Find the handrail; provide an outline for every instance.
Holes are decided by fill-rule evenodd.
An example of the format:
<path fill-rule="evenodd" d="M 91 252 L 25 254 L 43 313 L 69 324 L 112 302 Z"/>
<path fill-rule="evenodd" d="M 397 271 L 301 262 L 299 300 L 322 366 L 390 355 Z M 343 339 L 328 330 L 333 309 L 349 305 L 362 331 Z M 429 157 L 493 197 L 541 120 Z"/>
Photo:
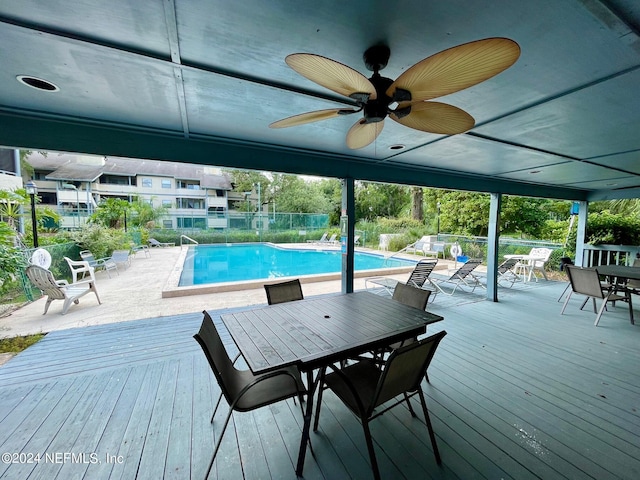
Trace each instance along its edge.
<path fill-rule="evenodd" d="M 183 244 L 183 238 L 197 245 L 200 243 L 186 235 L 182 234 L 180 237 L 180 246 L 184 245 Z"/>

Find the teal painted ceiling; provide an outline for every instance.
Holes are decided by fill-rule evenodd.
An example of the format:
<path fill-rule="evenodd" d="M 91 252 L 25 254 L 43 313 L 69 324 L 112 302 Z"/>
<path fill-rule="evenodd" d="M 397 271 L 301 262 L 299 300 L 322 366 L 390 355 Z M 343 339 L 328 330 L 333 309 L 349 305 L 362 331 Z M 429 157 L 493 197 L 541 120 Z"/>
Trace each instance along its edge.
<path fill-rule="evenodd" d="M 540 0 L 535 2 L 452 0 L 347 1 L 253 0 L 110 0 L 19 0 L 0 4 L 0 146 L 134 157 L 473 190 L 575 199 L 640 197 L 640 6 L 636 0 Z M 315 53 L 337 60 L 369 76 L 362 59 L 363 51 L 380 41 L 390 46 L 391 56 L 382 74 L 393 79 L 424 57 L 466 42 L 495 36 L 511 38 L 521 46 L 521 56 L 514 66 L 478 85 L 437 99 L 468 111 L 477 122 L 469 132 L 451 137 L 412 130 L 388 119 L 377 141 L 360 150 L 349 150 L 344 139 L 358 114 L 285 129 L 268 129 L 270 122 L 308 111 L 344 107 L 352 102 L 302 77 L 284 63 L 286 55 L 297 52 Z M 28 87 L 16 79 L 23 74 L 54 83 L 60 91 L 48 92 Z"/>

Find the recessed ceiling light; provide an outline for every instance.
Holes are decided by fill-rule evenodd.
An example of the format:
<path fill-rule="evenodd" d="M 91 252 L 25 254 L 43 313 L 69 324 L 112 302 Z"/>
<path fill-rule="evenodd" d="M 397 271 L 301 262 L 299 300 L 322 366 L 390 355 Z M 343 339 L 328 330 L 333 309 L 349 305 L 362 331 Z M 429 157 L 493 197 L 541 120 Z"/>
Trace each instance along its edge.
<path fill-rule="evenodd" d="M 405 148 L 405 145 L 399 144 L 394 144 L 396 145 L 392 145 L 388 148 L 391 150 L 400 150 Z"/>
<path fill-rule="evenodd" d="M 616 186 L 619 184 L 615 183 L 608 183 L 604 185 L 608 187 Z"/>
<path fill-rule="evenodd" d="M 536 174 L 541 172 L 541 170 L 533 170 L 528 173 L 532 174 Z"/>
<path fill-rule="evenodd" d="M 50 82 L 46 80 L 31 76 L 25 75 L 19 75 L 15 78 L 21 83 L 32 88 L 42 91 L 51 92 L 56 92 L 60 90 L 57 86 Z"/>

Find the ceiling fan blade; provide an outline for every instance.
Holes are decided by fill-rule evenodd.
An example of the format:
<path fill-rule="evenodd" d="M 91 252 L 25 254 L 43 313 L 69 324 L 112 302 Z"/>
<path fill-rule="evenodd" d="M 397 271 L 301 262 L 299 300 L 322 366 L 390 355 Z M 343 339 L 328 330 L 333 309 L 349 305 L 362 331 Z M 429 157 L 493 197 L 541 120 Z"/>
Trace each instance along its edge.
<path fill-rule="evenodd" d="M 384 125 L 383 121 L 371 123 L 367 123 L 363 120 L 360 120 L 352 126 L 348 132 L 346 140 L 347 146 L 352 149 L 357 149 L 365 147 L 374 141 L 383 129 Z"/>
<path fill-rule="evenodd" d="M 464 44 L 442 51 L 419 62 L 400 75 L 387 90 L 387 95 L 399 101 L 403 100 L 420 101 L 438 97 L 462 90 L 491 78 L 514 64 L 520 54 L 520 46 L 512 40 L 505 38 L 488 38 Z M 396 90 L 402 90 L 410 92 L 410 98 L 401 97 L 405 92 L 399 91 L 395 97 Z"/>
<path fill-rule="evenodd" d="M 343 64 L 325 57 L 313 54 L 299 53 L 287 55 L 285 60 L 288 65 L 297 72 L 310 80 L 335 92 L 348 97 L 357 93 L 362 93 L 369 94 L 369 99 L 376 99 L 376 91 L 374 85 L 363 75 L 357 71 Z"/>
<path fill-rule="evenodd" d="M 270 128 L 282 128 L 306 124 L 331 118 L 347 114 L 355 113 L 359 110 L 339 109 L 329 109 L 309 112 L 293 116 L 274 122 L 269 125 Z"/>
<path fill-rule="evenodd" d="M 399 116 L 403 109 L 402 103 L 396 112 L 390 113 L 390 118 L 405 126 L 418 130 L 425 131 L 431 133 L 451 135 L 462 133 L 472 128 L 475 124 L 474 118 L 465 111 L 457 107 L 439 102 L 419 102 L 408 105 L 410 113 L 405 116 Z"/>

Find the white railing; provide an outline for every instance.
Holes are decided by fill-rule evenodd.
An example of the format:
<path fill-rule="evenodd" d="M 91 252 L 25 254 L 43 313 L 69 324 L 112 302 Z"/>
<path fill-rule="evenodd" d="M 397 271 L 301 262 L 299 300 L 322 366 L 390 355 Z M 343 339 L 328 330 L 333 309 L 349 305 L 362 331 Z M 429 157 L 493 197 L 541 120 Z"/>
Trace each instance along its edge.
<path fill-rule="evenodd" d="M 640 246 L 622 245 L 584 245 L 583 261 L 582 265 L 588 267 L 602 265 L 608 265 L 612 264 L 619 265 L 633 265 L 634 260 L 640 257 Z"/>
<path fill-rule="evenodd" d="M 180 244 L 182 247 L 183 243 L 183 239 L 191 242 L 194 244 L 198 245 L 200 243 L 184 234 L 180 236 Z"/>

